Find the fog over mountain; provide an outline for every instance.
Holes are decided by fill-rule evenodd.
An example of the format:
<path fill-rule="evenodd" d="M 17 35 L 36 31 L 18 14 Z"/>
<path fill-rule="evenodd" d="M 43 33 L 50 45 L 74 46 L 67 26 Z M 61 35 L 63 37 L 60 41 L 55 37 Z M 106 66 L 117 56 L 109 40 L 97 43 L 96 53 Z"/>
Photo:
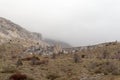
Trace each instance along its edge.
<path fill-rule="evenodd" d="M 57 40 L 55 40 L 46 38 L 43 40 L 52 46 L 57 45 L 55 44 L 60 44 L 62 48 L 71 48 L 72 47 L 69 43 Z"/>
<path fill-rule="evenodd" d="M 28 43 L 28 40 L 32 40 L 37 43 L 38 41 L 41 45 L 45 44 L 53 46 L 57 44 L 60 44 L 62 46 L 60 47 L 66 48 L 73 47 L 68 44 L 64 42 L 50 39 L 44 39 L 42 38 L 42 34 L 40 33 L 35 32 L 31 32 L 14 23 L 11 21 L 4 18 L 0 17 L 0 44 L 3 43 L 5 43 L 11 40 L 16 40 L 16 39 L 20 41 L 22 40 L 20 39 L 27 40 Z"/>
<path fill-rule="evenodd" d="M 118 37 L 120 33 L 120 22 L 119 24 L 120 16 L 120 0 L 18 0 L 0 0 L 0 16 L 3 17 L 4 17 L 22 26 L 26 29 L 32 32 L 35 32 L 42 33 L 42 35 L 48 38 L 53 38 L 51 39 L 57 40 L 64 41 L 74 46 L 89 45 L 95 44 L 97 43 L 113 41 L 117 40 L 120 41 L 120 37 Z"/>

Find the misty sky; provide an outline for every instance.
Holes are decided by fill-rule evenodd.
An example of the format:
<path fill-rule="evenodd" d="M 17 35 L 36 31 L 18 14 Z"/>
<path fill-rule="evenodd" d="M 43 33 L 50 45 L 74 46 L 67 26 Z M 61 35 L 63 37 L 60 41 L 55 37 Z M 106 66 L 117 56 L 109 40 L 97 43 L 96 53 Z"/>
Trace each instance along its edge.
<path fill-rule="evenodd" d="M 43 37 L 45 37 L 60 40 L 67 42 L 73 45 L 73 46 L 90 45 L 103 42 L 113 41 L 117 40 L 120 41 L 120 0 L 0 0 L 0 16 L 9 19 L 27 29 L 34 32 L 39 32 L 43 34 Z"/>

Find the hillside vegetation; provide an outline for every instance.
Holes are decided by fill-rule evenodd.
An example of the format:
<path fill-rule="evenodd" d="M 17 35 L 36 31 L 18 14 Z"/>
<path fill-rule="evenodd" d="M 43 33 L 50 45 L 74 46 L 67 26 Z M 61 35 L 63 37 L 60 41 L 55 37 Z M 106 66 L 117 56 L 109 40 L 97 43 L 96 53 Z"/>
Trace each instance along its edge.
<path fill-rule="evenodd" d="M 14 58 L 10 53 L 12 49 L 13 54 L 18 55 L 17 53 L 23 52 L 21 51 L 24 50 L 24 46 L 21 46 L 23 45 L 17 43 L 5 44 L 1 46 L 0 47 L 0 52 L 1 54 L 0 59 L 0 63 L 3 63 L 1 64 L 0 65 L 0 80 L 9 80 L 9 77 L 14 74 L 18 74 L 19 73 L 27 75 L 27 80 L 120 80 L 120 43 L 116 42 L 111 42 L 109 43 L 101 44 L 104 46 L 97 45 L 93 48 L 89 48 L 78 51 L 75 53 L 61 54 L 56 54 L 55 58 L 53 58 L 53 55 L 44 56 L 40 55 L 33 55 L 40 59 L 40 61 L 45 61 L 47 58 L 48 62 L 49 63 L 45 63 L 43 62 L 39 64 L 34 64 L 36 65 L 31 64 L 32 60 L 30 60 L 22 61 L 23 65 L 18 67 L 16 67 L 16 63 L 19 58 Z M 77 57 L 75 57 L 75 54 L 76 54 Z M 3 55 L 4 53 L 4 57 Z"/>

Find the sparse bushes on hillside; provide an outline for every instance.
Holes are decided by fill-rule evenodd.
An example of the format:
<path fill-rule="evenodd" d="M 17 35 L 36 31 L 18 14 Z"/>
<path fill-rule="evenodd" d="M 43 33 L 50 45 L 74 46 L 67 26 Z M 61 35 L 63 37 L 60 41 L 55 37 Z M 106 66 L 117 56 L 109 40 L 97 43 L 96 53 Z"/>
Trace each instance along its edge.
<path fill-rule="evenodd" d="M 1 73 L 13 73 L 17 71 L 18 70 L 14 67 L 16 66 L 8 65 L 7 66 L 3 66 L 2 69 Z"/>
<path fill-rule="evenodd" d="M 90 62 L 87 66 L 87 69 L 91 72 L 96 73 L 94 74 L 103 73 L 106 75 L 110 74 L 115 75 L 120 75 L 120 64 L 118 63 L 116 63 L 108 61 L 102 62 L 103 61 L 99 62 L 95 61 L 94 62 Z"/>

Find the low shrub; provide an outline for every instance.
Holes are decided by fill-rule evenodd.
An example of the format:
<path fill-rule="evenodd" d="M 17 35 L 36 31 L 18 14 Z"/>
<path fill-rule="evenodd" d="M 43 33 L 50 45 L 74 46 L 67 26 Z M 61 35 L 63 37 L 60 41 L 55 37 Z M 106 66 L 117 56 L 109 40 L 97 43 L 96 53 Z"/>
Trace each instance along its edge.
<path fill-rule="evenodd" d="M 12 74 L 9 78 L 8 80 L 34 80 L 34 79 L 29 77 L 25 74 L 19 73 L 14 73 L 16 74 Z"/>
<path fill-rule="evenodd" d="M 7 66 L 3 66 L 1 72 L 2 73 L 13 73 L 17 71 L 18 70 L 14 67 L 16 66 L 12 66 L 11 65 Z"/>
<path fill-rule="evenodd" d="M 95 61 L 90 63 L 86 66 L 88 70 L 88 71 L 92 72 L 96 74 L 100 73 L 104 73 L 106 75 L 110 74 L 115 75 L 120 75 L 120 64 L 118 63 L 116 63 L 108 61 L 102 62 L 103 61 L 99 62 Z"/>

